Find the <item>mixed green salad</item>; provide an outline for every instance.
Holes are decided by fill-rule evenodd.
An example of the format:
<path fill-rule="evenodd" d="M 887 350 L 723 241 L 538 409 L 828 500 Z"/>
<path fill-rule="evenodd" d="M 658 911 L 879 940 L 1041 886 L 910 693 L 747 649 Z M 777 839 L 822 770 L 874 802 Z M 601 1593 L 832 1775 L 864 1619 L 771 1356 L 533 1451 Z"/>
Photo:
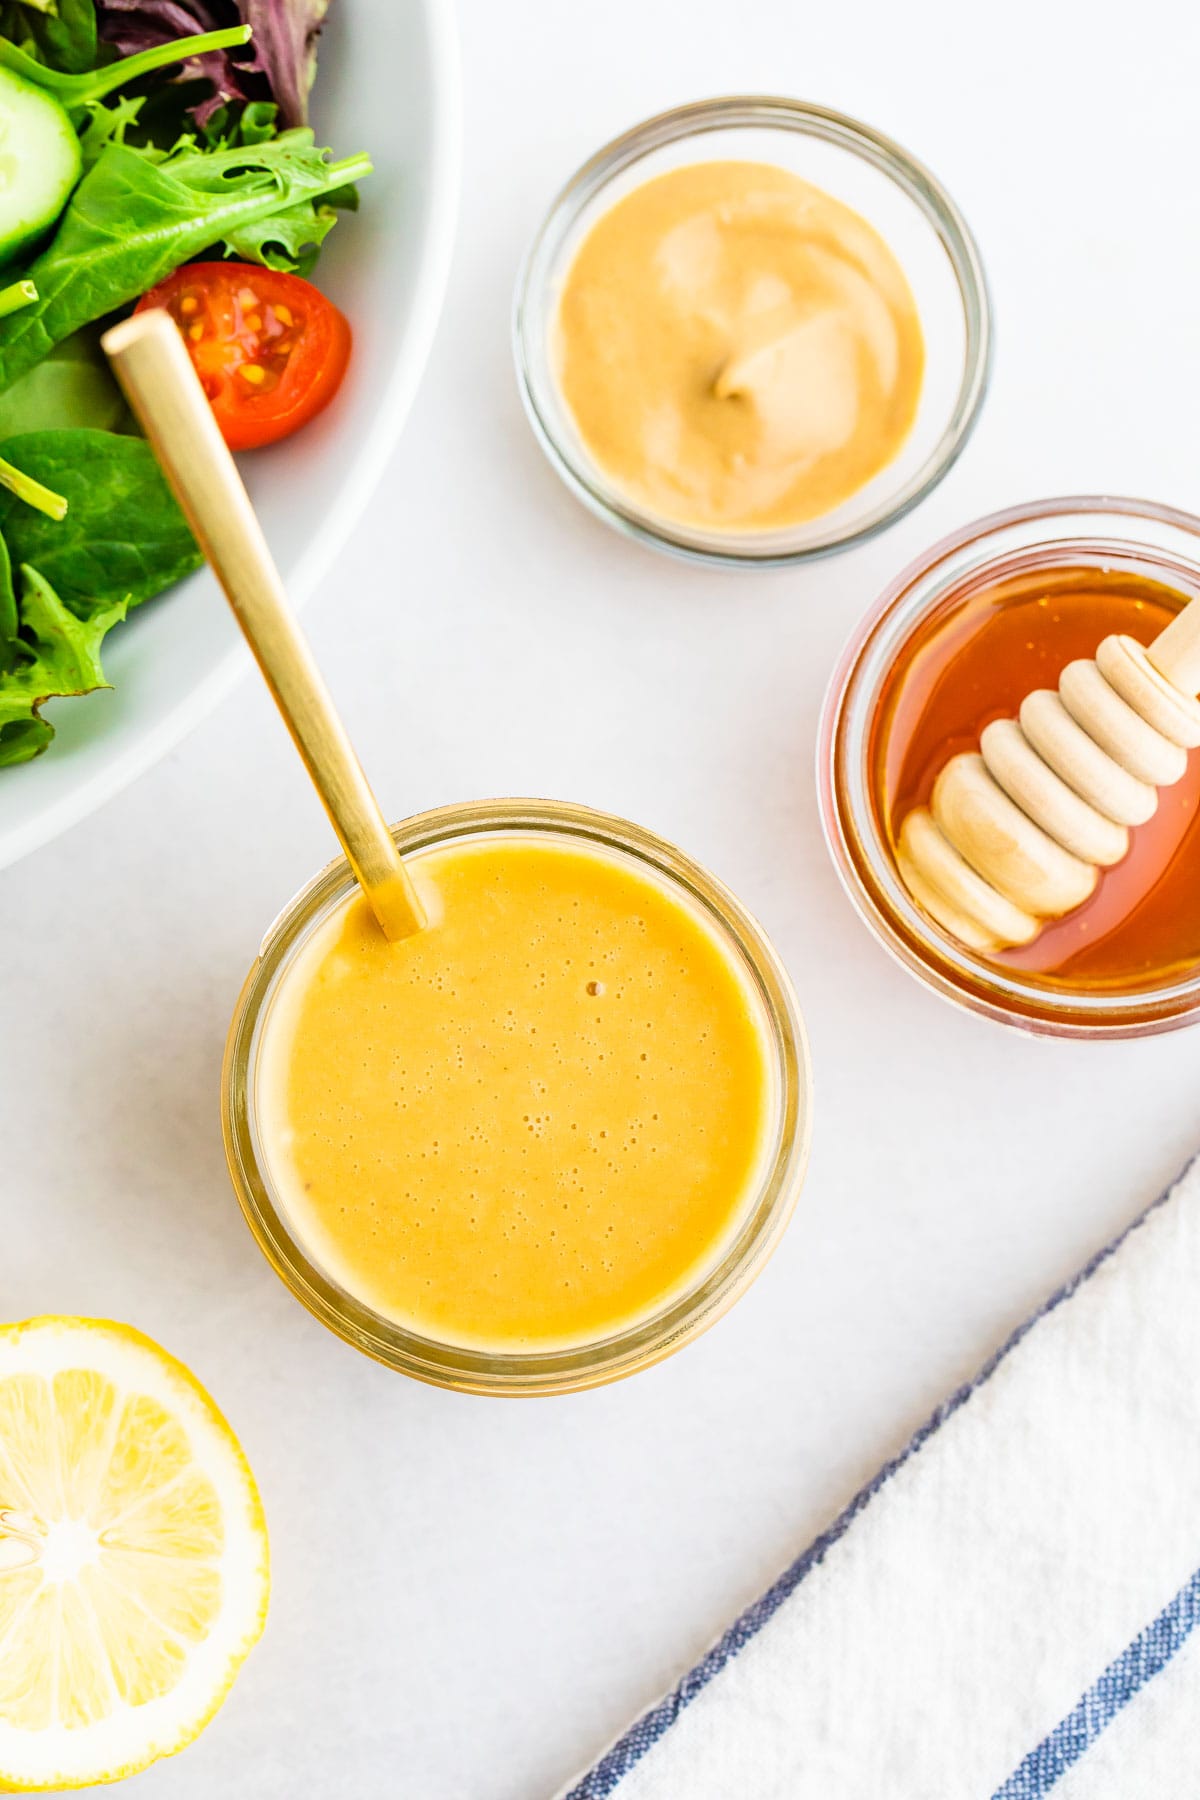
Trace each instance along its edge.
<path fill-rule="evenodd" d="M 356 205 L 354 183 L 371 169 L 363 154 L 333 162 L 305 124 L 316 39 L 329 0 L 0 0 L 0 140 L 7 179 L 0 187 L 0 766 L 24 762 L 44 751 L 55 732 L 40 710 L 45 701 L 106 686 L 99 656 L 106 633 L 132 609 L 198 566 L 201 555 L 110 374 L 97 341 L 105 323 L 137 303 L 165 305 L 176 317 L 229 443 L 236 449 L 269 442 L 310 418 L 336 389 L 349 354 L 349 330 L 340 314 L 305 280 L 339 209 Z"/>

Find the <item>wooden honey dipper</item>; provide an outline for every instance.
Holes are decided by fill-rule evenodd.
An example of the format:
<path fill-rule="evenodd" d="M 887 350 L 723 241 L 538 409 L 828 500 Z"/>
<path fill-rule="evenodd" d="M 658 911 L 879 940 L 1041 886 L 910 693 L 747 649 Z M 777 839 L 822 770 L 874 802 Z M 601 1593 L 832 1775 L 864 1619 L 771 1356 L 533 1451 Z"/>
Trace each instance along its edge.
<path fill-rule="evenodd" d="M 1158 805 L 1158 789 L 1178 782 L 1187 767 L 1187 752 L 1200 744 L 1200 601 L 1191 601 L 1148 648 L 1125 635 L 1108 636 L 1092 660 L 1075 660 L 1063 670 L 1057 691 L 1043 688 L 1027 695 L 1016 718 L 995 720 L 982 731 L 978 753 L 960 753 L 946 764 L 935 782 L 929 806 L 911 811 L 901 827 L 897 856 L 899 873 L 916 902 L 969 949 L 987 952 L 1029 944 L 1047 922 L 1071 912 L 1092 896 L 1103 869 L 1118 863 L 1128 851 L 1130 829 L 1150 819 Z"/>

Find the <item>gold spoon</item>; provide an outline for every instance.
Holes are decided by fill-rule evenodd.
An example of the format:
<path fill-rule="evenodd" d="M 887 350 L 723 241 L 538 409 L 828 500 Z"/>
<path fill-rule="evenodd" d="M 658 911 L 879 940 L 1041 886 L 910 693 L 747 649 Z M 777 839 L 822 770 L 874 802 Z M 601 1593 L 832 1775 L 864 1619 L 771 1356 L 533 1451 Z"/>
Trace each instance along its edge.
<path fill-rule="evenodd" d="M 405 938 L 426 926 L 426 915 L 307 643 L 290 612 L 283 585 L 248 496 L 175 324 L 165 311 L 151 309 L 112 327 L 102 338 L 103 348 L 250 646 L 382 931 L 391 941 Z"/>

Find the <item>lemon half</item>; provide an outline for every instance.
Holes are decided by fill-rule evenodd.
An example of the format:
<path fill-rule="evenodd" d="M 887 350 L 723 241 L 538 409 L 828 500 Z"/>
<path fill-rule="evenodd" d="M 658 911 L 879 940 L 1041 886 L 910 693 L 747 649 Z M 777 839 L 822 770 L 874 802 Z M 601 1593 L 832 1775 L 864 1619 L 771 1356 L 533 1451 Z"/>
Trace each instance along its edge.
<path fill-rule="evenodd" d="M 189 1744 L 216 1712 L 265 1623 L 269 1582 L 267 1533 L 254 1478 L 229 1427 L 191 1374 L 150 1340 L 128 1327 L 100 1321 L 46 1318 L 0 1329 L 0 1790 L 33 1791 L 76 1787 L 120 1779 Z"/>

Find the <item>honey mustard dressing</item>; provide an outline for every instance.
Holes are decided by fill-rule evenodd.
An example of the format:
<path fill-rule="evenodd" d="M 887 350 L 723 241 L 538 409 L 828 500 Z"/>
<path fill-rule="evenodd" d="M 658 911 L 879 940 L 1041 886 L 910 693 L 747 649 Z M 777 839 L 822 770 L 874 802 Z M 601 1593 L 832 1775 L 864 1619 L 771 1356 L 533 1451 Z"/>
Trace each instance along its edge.
<path fill-rule="evenodd" d="M 881 236 L 853 209 L 781 167 L 745 161 L 712 161 L 681 167 L 647 181 L 614 204 L 587 234 L 565 277 L 555 324 L 554 354 L 561 393 L 590 457 L 629 500 L 662 518 L 723 532 L 758 532 L 790 527 L 834 510 L 895 459 L 916 418 L 925 360 L 923 335 L 915 301 L 903 270 Z"/>
<path fill-rule="evenodd" d="M 701 914 L 630 860 L 560 842 L 516 837 L 441 846 L 406 859 L 416 882 L 437 899 L 428 928 L 396 945 L 386 943 L 359 897 L 348 902 L 317 930 L 291 967 L 268 1015 L 258 1069 L 258 1112 L 267 1164 L 293 1227 L 322 1267 L 361 1302 L 423 1336 L 497 1352 L 563 1347 L 622 1330 L 657 1311 L 715 1264 L 743 1221 L 769 1159 L 775 1108 L 770 1041 L 748 978 Z"/>

